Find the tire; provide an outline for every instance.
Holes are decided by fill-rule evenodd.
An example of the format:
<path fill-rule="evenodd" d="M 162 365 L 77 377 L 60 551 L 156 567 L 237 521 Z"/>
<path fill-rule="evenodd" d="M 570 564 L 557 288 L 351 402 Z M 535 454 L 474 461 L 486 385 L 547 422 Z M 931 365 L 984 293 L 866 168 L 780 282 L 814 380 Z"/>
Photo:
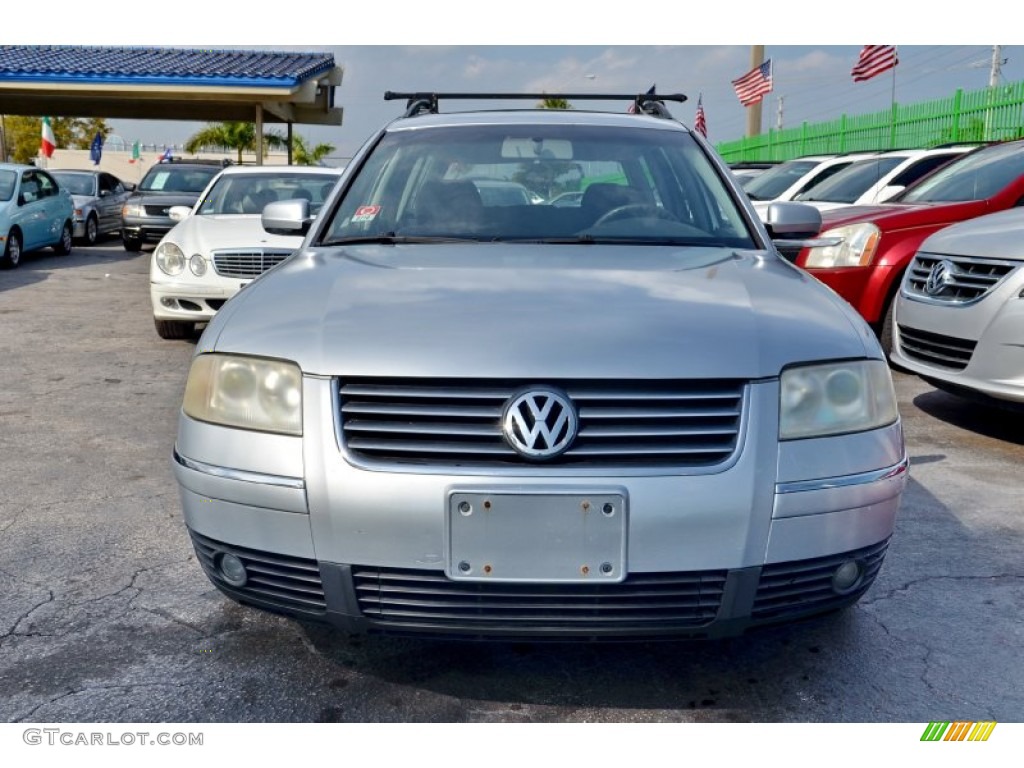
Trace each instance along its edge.
<path fill-rule="evenodd" d="M 20 234 L 16 231 L 11 231 L 8 236 L 6 245 L 2 256 L 0 256 L 0 266 L 7 269 L 12 269 L 18 267 L 21 261 L 22 249 L 22 244 Z"/>
<path fill-rule="evenodd" d="M 95 245 L 99 238 L 98 223 L 96 216 L 94 214 L 90 214 L 86 221 L 84 238 L 85 244 L 91 246 Z"/>
<path fill-rule="evenodd" d="M 61 235 L 60 241 L 52 247 L 54 252 L 59 255 L 67 255 L 71 253 L 73 246 L 73 232 L 71 222 L 65 222 Z"/>
<path fill-rule="evenodd" d="M 893 348 L 894 324 L 894 316 L 895 297 L 888 302 L 879 333 L 879 340 L 887 360 L 890 356 Z"/>
<path fill-rule="evenodd" d="M 125 250 L 131 252 L 140 252 L 142 249 L 142 241 L 139 239 L 127 236 L 123 236 L 122 239 Z"/>
<path fill-rule="evenodd" d="M 175 340 L 190 339 L 194 333 L 195 322 L 187 322 L 169 321 L 154 319 L 155 328 L 158 334 L 162 339 Z"/>

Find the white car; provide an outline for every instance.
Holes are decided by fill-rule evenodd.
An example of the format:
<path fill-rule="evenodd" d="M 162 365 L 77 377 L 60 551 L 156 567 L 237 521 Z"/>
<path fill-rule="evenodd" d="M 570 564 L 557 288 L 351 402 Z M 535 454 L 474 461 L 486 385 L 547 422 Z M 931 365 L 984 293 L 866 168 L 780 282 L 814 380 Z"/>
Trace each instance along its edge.
<path fill-rule="evenodd" d="M 877 153 L 830 155 L 801 157 L 788 161 L 765 171 L 743 187 L 753 203 L 756 211 L 763 220 L 771 203 L 790 201 L 856 162 L 872 156 Z"/>
<path fill-rule="evenodd" d="M 872 205 L 889 201 L 905 189 L 939 168 L 973 150 L 977 145 L 957 145 L 929 149 L 892 151 L 857 161 L 809 190 L 796 196 L 794 200 L 812 205 L 823 211 L 850 205 Z"/>
<path fill-rule="evenodd" d="M 270 235 L 262 228 L 260 216 L 266 204 L 280 200 L 301 199 L 309 200 L 309 212 L 315 216 L 327 198 L 341 174 L 341 169 L 303 166 L 229 166 L 212 179 L 193 208 L 179 207 L 171 209 L 171 217 L 179 222 L 161 240 L 153 254 L 150 271 L 151 298 L 156 330 L 163 339 L 184 339 L 194 334 L 196 323 L 205 323 L 245 285 L 285 259 L 302 243 L 302 236 Z"/>

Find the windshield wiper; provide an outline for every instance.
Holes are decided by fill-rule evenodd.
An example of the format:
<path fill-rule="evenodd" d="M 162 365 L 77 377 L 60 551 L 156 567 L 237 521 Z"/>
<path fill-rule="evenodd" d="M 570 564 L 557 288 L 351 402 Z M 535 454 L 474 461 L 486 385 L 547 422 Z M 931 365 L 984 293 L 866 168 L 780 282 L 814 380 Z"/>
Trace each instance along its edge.
<path fill-rule="evenodd" d="M 321 246 L 355 245 L 362 244 L 414 244 L 437 243 L 473 243 L 482 242 L 479 238 L 448 236 L 400 236 L 393 232 L 388 232 L 375 235 L 364 235 L 334 238 L 320 242 Z"/>

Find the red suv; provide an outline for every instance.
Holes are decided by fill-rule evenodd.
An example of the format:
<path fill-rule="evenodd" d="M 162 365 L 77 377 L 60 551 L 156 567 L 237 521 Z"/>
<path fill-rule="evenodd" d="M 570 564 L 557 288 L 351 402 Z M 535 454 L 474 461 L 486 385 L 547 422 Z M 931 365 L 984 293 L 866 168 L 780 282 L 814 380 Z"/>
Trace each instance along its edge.
<path fill-rule="evenodd" d="M 932 233 L 951 224 L 1024 204 L 1024 141 L 1014 141 L 984 147 L 965 155 L 913 185 L 893 201 L 884 205 L 847 207 L 823 213 L 821 238 L 843 238 L 838 245 L 803 249 L 797 257 L 796 262 L 851 303 L 876 330 L 887 353 L 891 350 L 893 301 L 905 271 L 923 240 Z"/>

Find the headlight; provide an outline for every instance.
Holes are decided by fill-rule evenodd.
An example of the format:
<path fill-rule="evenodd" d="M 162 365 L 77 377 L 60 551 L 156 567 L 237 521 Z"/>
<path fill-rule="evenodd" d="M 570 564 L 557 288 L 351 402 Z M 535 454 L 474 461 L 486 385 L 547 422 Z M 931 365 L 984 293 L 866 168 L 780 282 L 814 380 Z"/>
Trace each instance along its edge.
<path fill-rule="evenodd" d="M 156 249 L 154 253 L 154 258 L 157 265 L 161 271 L 170 276 L 174 276 L 179 274 L 183 271 L 185 264 L 185 256 L 179 247 L 173 243 L 169 242 L 161 242 Z"/>
<path fill-rule="evenodd" d="M 183 405 L 184 412 L 193 419 L 244 429 L 301 436 L 301 370 L 292 362 L 212 353 L 198 356 L 193 361 L 187 381 Z"/>
<path fill-rule="evenodd" d="M 884 361 L 871 360 L 798 367 L 785 370 L 780 378 L 780 439 L 784 440 L 864 431 L 881 427 L 895 422 L 898 416 L 894 390 L 888 366 Z"/>
<path fill-rule="evenodd" d="M 189 267 L 192 273 L 198 277 L 203 276 L 207 270 L 207 264 L 202 255 L 197 253 L 191 256 L 189 260 Z"/>
<path fill-rule="evenodd" d="M 818 238 L 842 238 L 842 242 L 834 246 L 811 248 L 804 266 L 811 268 L 825 268 L 867 266 L 873 259 L 882 234 L 876 225 L 868 223 L 863 223 L 835 228 L 821 233 Z"/>
<path fill-rule="evenodd" d="M 122 207 L 122 215 L 125 217 L 141 217 L 146 216 L 144 206 L 139 204 L 127 204 Z"/>

